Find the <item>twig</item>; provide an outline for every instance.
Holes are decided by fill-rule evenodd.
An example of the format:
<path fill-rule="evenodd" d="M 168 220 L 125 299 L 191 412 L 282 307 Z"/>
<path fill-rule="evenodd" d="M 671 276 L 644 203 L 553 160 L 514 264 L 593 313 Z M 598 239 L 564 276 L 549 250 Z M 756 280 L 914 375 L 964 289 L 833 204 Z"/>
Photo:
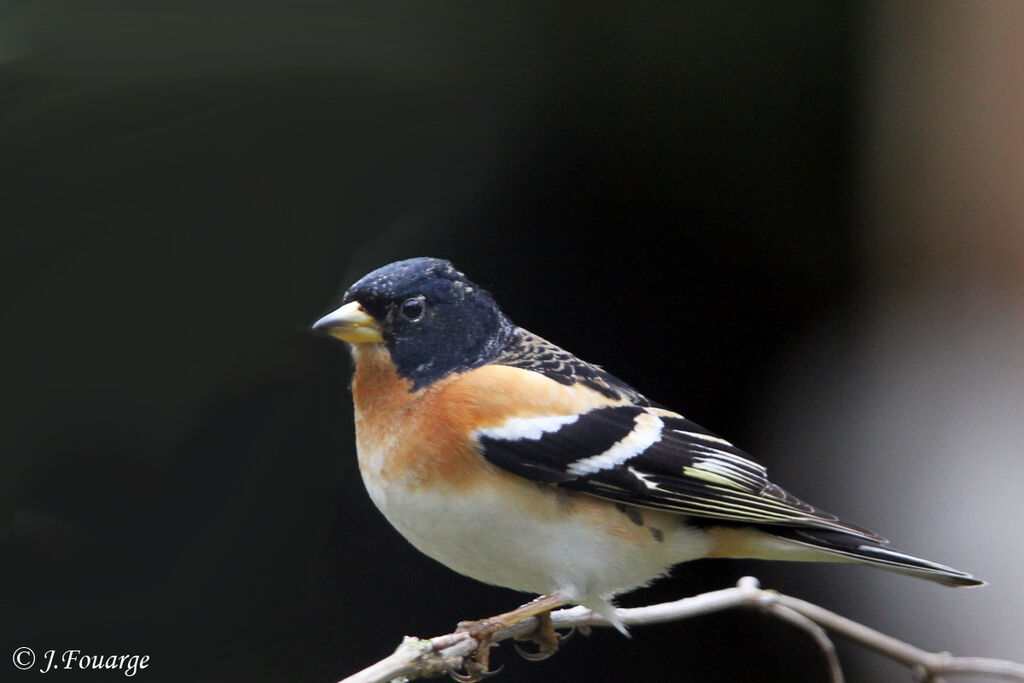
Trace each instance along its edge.
<path fill-rule="evenodd" d="M 770 606 L 770 610 L 773 615 L 807 632 L 819 647 L 825 656 L 831 683 L 844 683 L 844 678 L 835 648 L 833 643 L 824 629 L 812 620 L 793 609 L 783 605 L 776 603 Z"/>
<path fill-rule="evenodd" d="M 802 600 L 761 588 L 754 577 L 743 577 L 735 587 L 706 593 L 672 602 L 631 609 L 618 609 L 615 614 L 627 627 L 675 621 L 738 607 L 758 609 L 796 626 L 810 635 L 819 646 L 826 658 L 832 681 L 842 683 L 843 677 L 828 631 L 905 665 L 913 670 L 920 681 L 935 683 L 943 676 L 986 676 L 1001 680 L 1024 681 L 1024 665 L 1004 660 L 974 657 L 955 657 L 948 653 L 935 653 L 926 651 Z M 427 639 L 406 636 L 392 655 L 344 679 L 341 683 L 384 683 L 397 679 L 410 680 L 438 675 L 462 667 L 464 659 L 470 658 L 477 648 L 477 641 L 468 634 L 458 632 Z M 610 626 L 607 620 L 582 606 L 552 612 L 552 622 L 556 629 Z M 529 635 L 537 626 L 536 618 L 530 618 L 494 634 L 493 642 Z"/>

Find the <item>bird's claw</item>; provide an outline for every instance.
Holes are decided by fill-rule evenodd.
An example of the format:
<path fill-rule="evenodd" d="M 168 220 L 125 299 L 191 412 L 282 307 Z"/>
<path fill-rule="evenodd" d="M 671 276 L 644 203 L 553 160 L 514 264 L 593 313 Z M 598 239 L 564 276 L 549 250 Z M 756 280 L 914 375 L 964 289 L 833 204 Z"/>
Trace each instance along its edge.
<path fill-rule="evenodd" d="M 466 673 L 461 673 L 452 668 L 447 669 L 449 676 L 459 683 L 474 683 L 498 674 L 504 666 L 489 671 L 489 658 L 491 648 L 498 647 L 498 644 L 491 641 L 492 636 L 505 625 L 498 621 L 487 619 L 477 621 L 464 621 L 458 623 L 456 632 L 462 632 L 467 634 L 478 642 L 476 652 L 472 659 L 463 659 L 463 667 Z"/>
<path fill-rule="evenodd" d="M 447 673 L 452 679 L 458 683 L 475 683 L 498 674 L 503 670 L 504 665 L 498 667 L 497 669 L 489 671 L 472 660 L 470 660 L 463 665 L 467 672 L 463 673 L 458 672 L 454 667 L 449 667 Z"/>
<path fill-rule="evenodd" d="M 563 637 L 554 630 L 553 624 L 549 612 L 536 615 L 537 626 L 531 634 L 520 639 L 531 640 L 538 645 L 538 651 L 531 653 L 521 648 L 518 644 L 514 645 L 516 652 L 523 658 L 529 661 L 536 662 L 546 660 L 558 651 L 560 643 L 572 635 L 575 630 L 575 626 Z"/>
<path fill-rule="evenodd" d="M 542 650 L 532 653 L 522 648 L 518 644 L 514 644 L 514 648 L 518 655 L 527 661 L 536 662 L 545 660 L 554 654 L 554 651 L 546 651 Z"/>

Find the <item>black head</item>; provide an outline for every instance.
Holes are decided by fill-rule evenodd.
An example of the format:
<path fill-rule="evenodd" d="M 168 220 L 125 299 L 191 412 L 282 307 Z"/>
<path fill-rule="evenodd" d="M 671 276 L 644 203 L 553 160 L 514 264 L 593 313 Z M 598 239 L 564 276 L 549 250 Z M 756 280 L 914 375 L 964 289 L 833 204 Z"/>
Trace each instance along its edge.
<path fill-rule="evenodd" d="M 384 343 L 400 375 L 412 380 L 414 390 L 425 386 L 451 373 L 476 367 L 494 359 L 513 338 L 516 328 L 500 311 L 488 292 L 471 282 L 447 261 L 433 258 L 414 258 L 389 264 L 370 273 L 352 285 L 344 295 L 341 308 L 314 325 L 352 343 Z M 360 310 L 363 317 L 354 322 Z"/>

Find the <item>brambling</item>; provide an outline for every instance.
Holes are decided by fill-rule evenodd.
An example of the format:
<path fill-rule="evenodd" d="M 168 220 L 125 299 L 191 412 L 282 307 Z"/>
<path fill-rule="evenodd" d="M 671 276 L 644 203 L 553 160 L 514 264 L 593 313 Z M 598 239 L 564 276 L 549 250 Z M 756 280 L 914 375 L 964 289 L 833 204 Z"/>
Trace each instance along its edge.
<path fill-rule="evenodd" d="M 418 549 L 456 571 L 481 581 L 543 596 L 516 610 L 478 623 L 473 633 L 483 642 L 498 629 L 566 603 L 583 604 L 625 632 L 613 609 L 612 598 L 666 574 L 674 564 L 707 557 L 862 563 L 954 586 L 981 585 L 972 575 L 884 547 L 887 539 L 806 503 L 769 481 L 765 470 L 735 446 L 675 412 L 661 407 L 621 380 L 515 324 L 503 314 L 490 295 L 442 259 L 416 258 L 390 264 L 366 275 L 347 290 L 338 309 L 315 322 L 314 327 L 350 344 L 356 368 L 352 383 L 359 468 L 369 496 L 392 525 Z M 549 626 L 540 641 L 544 657 L 556 648 Z"/>

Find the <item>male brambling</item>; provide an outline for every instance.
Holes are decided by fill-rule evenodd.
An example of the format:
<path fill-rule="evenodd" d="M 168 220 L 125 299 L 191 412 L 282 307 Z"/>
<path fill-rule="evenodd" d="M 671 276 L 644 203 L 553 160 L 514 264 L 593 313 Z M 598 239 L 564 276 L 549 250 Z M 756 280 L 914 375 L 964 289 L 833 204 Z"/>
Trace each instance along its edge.
<path fill-rule="evenodd" d="M 543 596 L 519 609 L 483 622 L 473 633 L 482 641 L 486 668 L 486 638 L 501 628 L 531 616 L 546 617 L 548 610 L 566 603 L 582 604 L 624 630 L 612 607 L 611 597 L 649 583 L 678 563 L 708 557 L 863 563 L 956 587 L 983 584 L 967 573 L 888 549 L 884 538 L 803 502 L 768 480 L 764 469 L 736 447 L 679 414 L 658 406 L 621 380 L 509 321 L 487 293 L 442 259 L 416 258 L 393 263 L 370 273 L 348 288 L 340 307 L 313 325 L 350 344 L 356 367 L 352 384 L 359 467 L 370 497 L 392 525 L 418 549 L 456 571 L 479 580 Z M 549 618 L 541 655 L 555 649 Z"/>

